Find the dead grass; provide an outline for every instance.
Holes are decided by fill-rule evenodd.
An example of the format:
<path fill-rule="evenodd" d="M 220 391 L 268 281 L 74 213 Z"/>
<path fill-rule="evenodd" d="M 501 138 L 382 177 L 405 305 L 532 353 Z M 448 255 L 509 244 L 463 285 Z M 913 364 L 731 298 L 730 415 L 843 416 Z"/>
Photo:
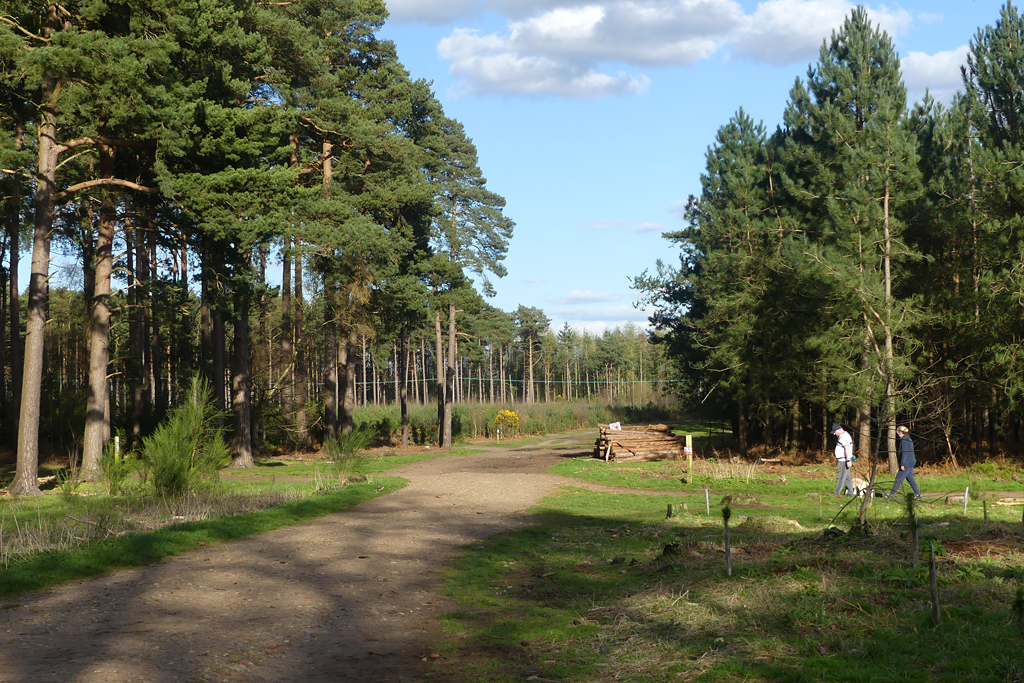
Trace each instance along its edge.
<path fill-rule="evenodd" d="M 220 517 L 229 517 L 263 510 L 305 497 L 309 494 L 295 489 L 224 494 L 200 492 L 178 499 L 131 499 L 113 502 L 103 497 L 83 497 L 55 510 L 38 508 L 35 515 L 16 515 L 5 507 L 0 507 L 0 566 L 6 568 L 12 563 L 49 551 L 64 551 L 80 545 L 115 536 L 157 530 L 171 525 Z"/>

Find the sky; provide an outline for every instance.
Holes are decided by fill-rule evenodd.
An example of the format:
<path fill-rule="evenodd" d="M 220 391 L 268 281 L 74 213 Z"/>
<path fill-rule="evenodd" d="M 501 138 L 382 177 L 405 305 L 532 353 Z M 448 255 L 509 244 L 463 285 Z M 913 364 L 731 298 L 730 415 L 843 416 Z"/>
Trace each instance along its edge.
<path fill-rule="evenodd" d="M 459 120 L 476 145 L 488 188 L 507 199 L 506 214 L 517 223 L 505 263 L 509 274 L 493 281 L 497 291 L 490 304 L 511 312 L 521 305 L 543 309 L 556 331 L 566 324 L 596 333 L 630 323 L 645 326 L 650 312 L 633 307 L 640 295 L 631 288 L 630 278 L 655 269 L 657 260 L 678 264 L 678 250 L 661 235 L 684 227 L 681 211 L 688 197 L 699 192 L 706 152 L 716 133 L 741 107 L 770 131 L 780 124 L 790 89 L 816 59 L 822 43 L 855 6 L 837 0 L 386 0 L 391 17 L 378 35 L 395 41 L 400 59 L 414 78 L 429 80 L 447 115 Z M 961 85 L 960 68 L 978 28 L 997 22 L 1001 0 L 917 0 L 865 6 L 871 19 L 891 36 L 900 58 L 910 103 L 920 100 L 927 88 L 935 99 L 948 102 Z"/>

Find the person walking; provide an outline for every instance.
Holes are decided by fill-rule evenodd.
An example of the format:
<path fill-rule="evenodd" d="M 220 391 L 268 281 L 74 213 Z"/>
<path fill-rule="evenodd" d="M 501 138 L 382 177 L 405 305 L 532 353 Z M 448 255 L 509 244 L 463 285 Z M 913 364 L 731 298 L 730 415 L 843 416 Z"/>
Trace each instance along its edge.
<path fill-rule="evenodd" d="M 843 495 L 844 489 L 851 498 L 856 495 L 852 481 L 851 469 L 854 457 L 852 436 L 839 424 L 833 424 L 832 433 L 837 439 L 835 450 L 835 456 L 837 463 L 837 481 L 834 495 Z"/>
<path fill-rule="evenodd" d="M 916 461 L 914 446 L 907 427 L 900 425 L 896 431 L 898 437 L 897 452 L 899 468 L 893 488 L 888 497 L 893 498 L 905 480 L 909 482 L 917 500 L 921 499 L 920 491 L 915 481 L 913 472 Z"/>

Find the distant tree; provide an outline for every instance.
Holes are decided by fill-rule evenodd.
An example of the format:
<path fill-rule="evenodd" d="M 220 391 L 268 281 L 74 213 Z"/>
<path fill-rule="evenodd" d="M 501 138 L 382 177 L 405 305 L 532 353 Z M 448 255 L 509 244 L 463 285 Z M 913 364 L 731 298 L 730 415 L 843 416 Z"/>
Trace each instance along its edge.
<path fill-rule="evenodd" d="M 532 405 L 535 401 L 534 366 L 534 356 L 539 347 L 541 338 L 549 329 L 550 319 L 538 308 L 519 305 L 513 315 L 515 322 L 518 336 L 522 343 L 524 362 L 523 370 L 524 394 L 524 402 Z"/>

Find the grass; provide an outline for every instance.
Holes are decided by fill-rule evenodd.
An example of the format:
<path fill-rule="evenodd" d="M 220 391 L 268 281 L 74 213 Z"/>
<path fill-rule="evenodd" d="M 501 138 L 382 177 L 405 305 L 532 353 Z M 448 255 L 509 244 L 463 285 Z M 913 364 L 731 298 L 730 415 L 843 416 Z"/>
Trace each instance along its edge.
<path fill-rule="evenodd" d="M 394 478 L 380 478 L 387 470 L 440 455 L 463 455 L 475 452 L 471 447 L 402 456 L 375 454 L 360 458 L 359 472 L 366 481 L 353 483 L 329 461 L 290 461 L 274 458 L 258 458 L 256 467 L 249 470 L 220 470 L 221 481 L 187 496 L 166 498 L 144 495 L 141 481 L 130 478 L 125 484 L 127 495 L 109 496 L 103 484 L 82 484 L 71 494 L 59 487 L 40 497 L 0 499 L 0 595 L 10 595 L 70 580 L 98 575 L 114 568 L 144 564 L 212 542 L 251 535 L 318 516 L 342 511 L 367 499 L 393 491 L 405 484 Z"/>
<path fill-rule="evenodd" d="M 327 495 L 308 497 L 249 513 L 170 525 L 154 531 L 116 536 L 62 550 L 40 553 L 23 560 L 11 562 L 0 575 L 0 596 L 9 596 L 72 580 L 92 577 L 120 568 L 145 565 L 205 545 L 256 535 L 281 527 L 296 524 L 316 517 L 343 511 L 372 498 L 389 493 L 404 486 L 404 479 L 385 478 L 352 485 Z"/>
<path fill-rule="evenodd" d="M 922 566 L 912 567 L 906 510 L 895 502 L 876 498 L 868 509 L 870 534 L 852 533 L 860 502 L 831 496 L 833 471 L 824 465 L 788 475 L 788 484 L 767 484 L 778 476 L 760 472 L 749 479 L 709 470 L 701 484 L 684 485 L 672 463 L 606 463 L 580 458 L 557 465 L 555 471 L 587 481 L 635 489 L 636 494 L 604 493 L 571 487 L 536 508 L 536 524 L 522 531 L 489 537 L 452 562 L 444 586 L 459 608 L 443 618 L 449 638 L 438 675 L 449 680 L 497 683 L 526 680 L 659 682 L 666 681 L 1023 681 L 1024 607 L 1013 608 L 1024 582 L 1020 507 L 988 507 L 988 524 L 982 518 L 982 503 L 972 502 L 964 518 L 962 505 L 947 506 L 935 491 L 960 490 L 961 477 L 918 476 L 927 502 L 919 507 Z M 940 553 L 937 575 L 942 623 L 932 623 L 927 563 L 929 543 L 934 541 Z M 727 496 L 732 510 L 733 575 L 726 576 L 721 507 Z M 686 503 L 688 510 L 678 517 L 666 518 L 666 503 Z M 710 515 L 705 511 L 704 484 L 709 487 Z"/>

